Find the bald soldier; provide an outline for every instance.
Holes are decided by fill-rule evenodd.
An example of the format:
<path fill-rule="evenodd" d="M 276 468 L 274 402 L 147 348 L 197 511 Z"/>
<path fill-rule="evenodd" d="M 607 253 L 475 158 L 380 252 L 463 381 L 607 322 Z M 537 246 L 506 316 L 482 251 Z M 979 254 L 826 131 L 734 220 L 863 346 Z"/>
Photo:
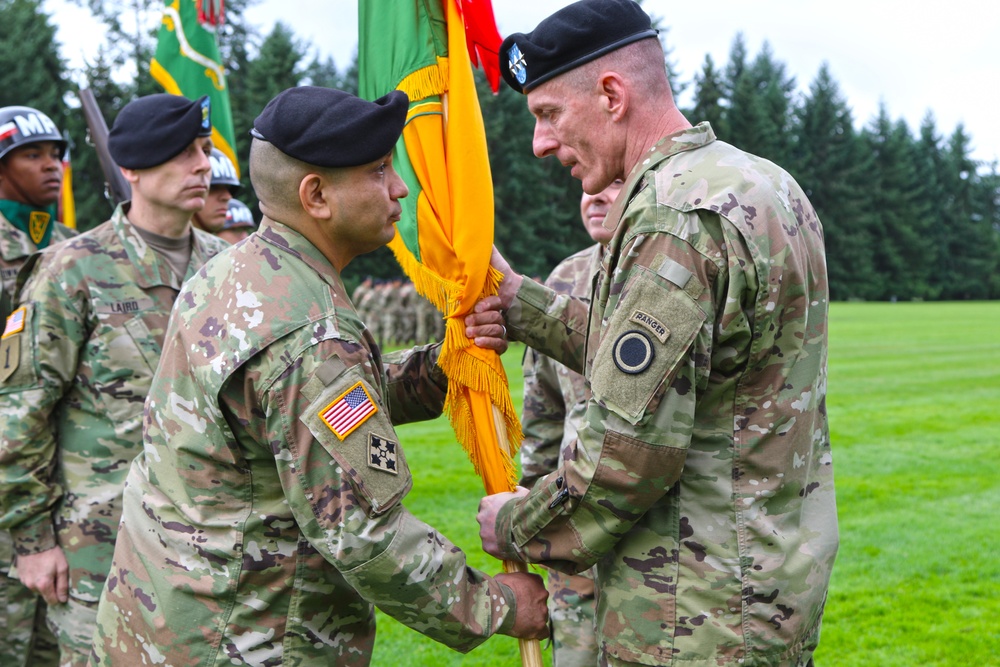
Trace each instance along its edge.
<path fill-rule="evenodd" d="M 139 98 L 125 106 L 114 121 L 109 137 L 110 152 L 131 185 L 132 199 L 116 208 L 110 220 L 85 233 L 35 254 L 19 275 L 22 288 L 0 343 L 0 357 L 9 363 L 0 375 L 0 527 L 11 530 L 16 554 L 16 569 L 21 582 L 46 599 L 48 625 L 57 633 L 61 666 L 83 667 L 88 661 L 98 599 L 107 577 L 119 522 L 121 491 L 130 462 L 139 450 L 143 404 L 158 360 L 166 322 L 183 280 L 226 245 L 215 237 L 190 228 L 191 214 L 203 207 L 209 184 L 210 112 L 208 97 L 196 101 L 165 94 Z"/>
<path fill-rule="evenodd" d="M 375 636 L 373 605 L 414 629 L 464 653 L 497 633 L 534 639 L 546 635 L 545 589 L 540 576 L 523 574 L 489 576 L 468 566 L 465 555 L 432 527 L 414 518 L 402 504 L 412 479 L 394 424 L 436 417 L 442 410 L 447 381 L 436 364 L 439 347 L 421 347 L 385 360 L 348 298 L 340 274 L 350 261 L 391 241 L 407 188 L 392 167 L 392 151 L 404 125 L 409 101 L 399 90 L 371 103 L 332 89 L 299 86 L 275 96 L 254 122 L 249 173 L 264 216 L 259 231 L 224 253 L 187 284 L 169 328 L 161 362 L 147 404 L 142 453 L 132 467 L 126 487 L 122 525 L 109 578 L 101 601 L 92 664 L 130 667 L 136 664 L 350 666 L 369 665 Z"/>
<path fill-rule="evenodd" d="M 525 95 L 535 122 L 532 148 L 537 157 L 554 156 L 593 194 L 620 177 L 625 184 L 604 225 L 614 230 L 589 307 L 519 275 L 497 254 L 493 265 L 506 275 L 499 293 L 476 306 L 505 308 L 510 335 L 584 373 L 592 392 L 577 439 L 556 470 L 537 481 L 530 492 L 492 495 L 481 502 L 479 517 L 484 549 L 497 556 L 547 564 L 573 573 L 596 563 L 597 635 L 601 665 L 734 665 L 803 666 L 812 664 L 838 542 L 835 494 L 826 407 L 828 286 L 822 226 L 807 197 L 792 177 L 778 166 L 717 140 L 707 122 L 692 127 L 673 102 L 661 47 L 648 15 L 632 0 L 580 0 L 552 14 L 529 33 L 509 34 L 500 48 L 506 84 Z"/>

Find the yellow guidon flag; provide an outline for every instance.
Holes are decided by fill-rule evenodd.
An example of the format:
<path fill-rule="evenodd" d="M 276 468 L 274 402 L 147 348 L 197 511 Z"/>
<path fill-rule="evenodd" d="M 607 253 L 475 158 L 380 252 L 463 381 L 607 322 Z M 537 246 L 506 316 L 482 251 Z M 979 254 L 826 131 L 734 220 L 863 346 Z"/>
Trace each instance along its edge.
<path fill-rule="evenodd" d="M 479 60 L 496 92 L 499 79 L 497 51 L 501 42 L 489 0 L 359 0 L 359 96 L 372 101 L 397 88 L 408 94 L 410 104 L 406 125 L 395 149 L 394 166 L 409 188 L 409 195 L 401 201 L 403 212 L 390 247 L 419 293 L 428 298 L 446 317 L 446 336 L 438 363 L 449 379 L 445 408 L 457 438 L 468 454 L 489 495 L 514 489 L 517 481 L 512 457 L 521 441 L 520 423 L 511 400 L 507 378 L 497 352 L 476 347 L 465 335 L 464 318 L 481 297 L 496 294 L 503 276 L 490 267 L 494 222 L 493 188 L 484 127 L 472 73 L 472 59 Z M 523 665 L 542 665 L 538 641 L 520 640 Z M 505 569 L 525 571 L 524 563 L 504 562 Z"/>
<path fill-rule="evenodd" d="M 468 21 L 480 21 L 480 16 L 463 16 L 462 10 L 474 4 L 493 27 L 495 53 L 500 43 L 488 1 L 459 4 L 459 0 L 359 0 L 359 91 L 362 98 L 374 100 L 396 88 L 407 93 L 410 102 L 408 118 L 394 155 L 395 168 L 411 191 L 402 201 L 403 213 L 390 247 L 420 294 L 428 298 L 447 317 L 446 336 L 439 363 L 450 379 L 445 408 L 460 443 L 464 446 L 490 494 L 513 489 L 516 479 L 511 457 L 521 438 L 520 423 L 511 400 L 506 376 L 497 353 L 475 347 L 465 335 L 463 319 L 482 296 L 495 294 L 502 277 L 490 267 L 494 217 L 493 189 L 484 127 L 475 88 L 465 28 Z"/>

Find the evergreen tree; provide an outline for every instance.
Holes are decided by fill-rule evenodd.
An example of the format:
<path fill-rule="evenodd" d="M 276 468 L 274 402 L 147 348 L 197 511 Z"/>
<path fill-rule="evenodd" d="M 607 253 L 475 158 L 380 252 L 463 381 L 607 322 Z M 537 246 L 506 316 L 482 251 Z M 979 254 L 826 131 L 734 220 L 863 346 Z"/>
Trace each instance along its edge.
<path fill-rule="evenodd" d="M 65 64 L 59 56 L 55 37 L 56 29 L 42 8 L 41 0 L 0 0 L 0 106 L 24 105 L 36 108 L 49 116 L 62 128 L 65 124 L 65 104 L 63 99 L 68 89 Z"/>
<path fill-rule="evenodd" d="M 726 137 L 720 137 L 742 149 L 780 164 L 786 164 L 791 153 L 792 95 L 795 88 L 795 80 L 786 74 L 785 66 L 774 59 L 770 46 L 766 42 L 760 53 L 749 66 L 744 62 L 731 62 L 727 70 L 726 88 L 731 91 L 726 116 Z M 745 58 L 745 47 L 740 36 L 733 46 L 732 53 L 735 58 Z"/>
<path fill-rule="evenodd" d="M 109 60 L 116 75 L 125 72 L 131 75 L 131 98 L 163 92 L 149 74 L 149 64 L 155 52 L 156 38 L 162 19 L 164 4 L 162 0 L 73 0 L 79 4 L 89 8 L 94 16 L 103 22 L 107 29 L 105 44 L 105 57 Z"/>
<path fill-rule="evenodd" d="M 824 230 L 831 298 L 840 300 L 873 298 L 873 287 L 876 283 L 872 243 L 869 228 L 866 179 L 868 158 L 854 131 L 852 115 L 825 62 L 821 67 L 798 113 L 798 134 L 794 156 L 789 165 L 815 208 L 823 225 Z"/>
<path fill-rule="evenodd" d="M 920 207 L 925 211 L 929 222 L 927 226 L 925 241 L 929 247 L 930 257 L 930 264 L 927 268 L 929 289 L 928 297 L 934 299 L 940 296 L 944 287 L 941 268 L 946 262 L 946 230 L 941 223 L 944 219 L 947 198 L 943 188 L 942 178 L 944 170 L 942 146 L 943 140 L 937 130 L 933 114 L 929 110 L 923 118 L 914 148 L 914 165 L 917 179 L 921 186 L 917 194 Z"/>
<path fill-rule="evenodd" d="M 914 164 L 915 155 L 914 142 L 904 121 L 892 122 L 883 103 L 877 116 L 863 133 L 863 137 L 873 158 L 873 168 L 869 182 L 871 191 L 872 233 L 875 269 L 878 275 L 880 289 L 876 297 L 882 299 L 903 299 L 926 298 L 930 291 L 928 276 L 933 257 L 933 249 L 927 241 L 930 221 L 926 209 L 920 205 L 919 192 L 920 186 Z"/>
<path fill-rule="evenodd" d="M 249 132 L 254 120 L 270 100 L 283 90 L 300 85 L 303 75 L 301 64 L 306 52 L 306 47 L 296 39 L 290 28 L 279 21 L 261 45 L 258 53 L 241 66 L 243 71 L 242 80 L 237 87 L 231 86 L 230 91 L 234 126 L 236 130 L 236 152 L 241 165 L 248 165 L 251 139 Z M 261 215 L 256 210 L 257 200 L 249 180 L 249 169 L 243 169 L 241 180 L 244 186 L 239 198 L 254 211 L 258 221 Z"/>
<path fill-rule="evenodd" d="M 694 125 L 706 120 L 710 123 L 716 133 L 725 132 L 723 125 L 723 118 L 725 111 L 723 103 L 725 93 L 721 74 L 715 67 L 713 60 L 710 55 L 706 54 L 700 73 L 695 76 L 694 83 L 695 87 L 693 108 L 685 114 Z"/>
<path fill-rule="evenodd" d="M 997 192 L 993 181 L 979 177 L 977 170 L 979 165 L 971 157 L 971 139 L 961 123 L 948 139 L 944 155 L 942 181 L 946 195 L 946 205 L 942 222 L 944 255 L 941 269 L 943 282 L 942 299 L 986 299 L 991 293 L 991 280 L 998 269 L 995 208 Z"/>

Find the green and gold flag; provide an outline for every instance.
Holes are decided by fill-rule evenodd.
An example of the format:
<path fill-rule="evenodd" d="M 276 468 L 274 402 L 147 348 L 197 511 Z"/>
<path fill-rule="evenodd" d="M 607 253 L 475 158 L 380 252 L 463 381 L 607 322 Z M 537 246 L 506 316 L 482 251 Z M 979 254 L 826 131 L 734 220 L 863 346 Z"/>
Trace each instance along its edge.
<path fill-rule="evenodd" d="M 156 52 L 150 66 L 152 76 L 169 93 L 195 99 L 207 94 L 211 98 L 213 131 L 212 138 L 215 146 L 229 157 L 239 173 L 239 166 L 235 151 L 234 131 L 228 89 L 216 39 L 216 29 L 223 21 L 223 0 L 169 0 L 164 8 Z"/>

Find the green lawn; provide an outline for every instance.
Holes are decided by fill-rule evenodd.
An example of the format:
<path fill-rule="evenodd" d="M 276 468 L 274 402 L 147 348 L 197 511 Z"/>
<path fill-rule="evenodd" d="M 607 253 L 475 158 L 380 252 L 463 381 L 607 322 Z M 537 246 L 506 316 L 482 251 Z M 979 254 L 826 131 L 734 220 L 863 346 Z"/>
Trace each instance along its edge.
<path fill-rule="evenodd" d="M 831 310 L 829 403 L 842 545 L 834 572 L 817 664 L 823 667 L 1000 666 L 1000 367 L 1000 302 L 931 304 L 834 304 Z M 418 516 L 431 523 L 468 553 L 471 564 L 492 573 L 500 564 L 481 552 L 474 516 L 482 488 L 461 448 L 456 444 L 444 419 L 398 429 L 415 481 L 405 504 Z M 383 666 L 519 666 L 517 641 L 499 636 L 464 657 L 381 615 L 373 665 Z M 520 346 L 504 355 L 515 402 L 521 404 Z"/>

